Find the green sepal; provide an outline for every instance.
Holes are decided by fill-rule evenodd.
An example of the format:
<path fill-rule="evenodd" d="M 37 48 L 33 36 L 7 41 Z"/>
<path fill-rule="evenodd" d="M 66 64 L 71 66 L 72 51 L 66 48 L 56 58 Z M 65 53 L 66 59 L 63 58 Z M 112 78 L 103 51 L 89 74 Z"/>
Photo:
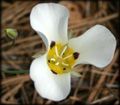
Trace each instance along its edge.
<path fill-rule="evenodd" d="M 14 70 L 10 69 L 12 70 L 5 69 L 1 71 L 8 74 L 28 74 L 30 72 L 27 70 Z"/>
<path fill-rule="evenodd" d="M 6 30 L 5 28 L 5 33 L 9 38 L 13 40 L 14 39 L 18 36 L 18 33 L 16 29 L 11 28 L 7 28 Z"/>

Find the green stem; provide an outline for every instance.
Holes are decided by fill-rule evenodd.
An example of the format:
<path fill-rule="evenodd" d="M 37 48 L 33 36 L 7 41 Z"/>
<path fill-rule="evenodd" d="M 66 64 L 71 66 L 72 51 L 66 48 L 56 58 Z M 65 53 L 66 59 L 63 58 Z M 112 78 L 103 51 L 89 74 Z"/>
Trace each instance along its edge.
<path fill-rule="evenodd" d="M 30 72 L 27 70 L 2 70 L 2 72 L 9 74 L 28 74 Z"/>

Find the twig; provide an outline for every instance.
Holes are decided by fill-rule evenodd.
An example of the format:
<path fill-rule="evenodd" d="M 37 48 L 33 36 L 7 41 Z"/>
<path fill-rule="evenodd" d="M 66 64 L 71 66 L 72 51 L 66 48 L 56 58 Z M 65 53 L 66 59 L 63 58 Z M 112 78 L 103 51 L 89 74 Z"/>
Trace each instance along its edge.
<path fill-rule="evenodd" d="M 35 41 L 39 39 L 40 39 L 38 35 L 34 36 L 27 37 L 23 39 L 17 39 L 15 43 L 15 44 L 19 44 L 27 42 Z M 3 45 L 0 47 L 4 48 L 10 46 L 11 44 L 10 43 L 12 42 L 8 42 L 8 43 L 1 44 Z M 32 34 L 33 33 L 29 34 L 32 35 Z"/>
<path fill-rule="evenodd" d="M 82 79 L 81 77 L 76 88 L 73 96 L 76 97 L 79 90 L 79 88 L 82 84 L 86 74 L 87 74 L 88 68 L 88 67 L 84 70 L 84 74 L 82 75 Z M 75 102 L 75 100 L 73 100 L 72 103 L 73 105 Z"/>
<path fill-rule="evenodd" d="M 29 100 L 26 92 L 24 86 L 21 87 L 24 98 L 24 100 L 27 102 L 24 104 L 29 104 Z"/>
<path fill-rule="evenodd" d="M 100 99 L 94 101 L 89 105 L 100 104 L 98 103 L 103 103 L 109 100 L 111 100 L 115 98 L 113 95 L 109 95 L 109 96 L 104 97 Z"/>
<path fill-rule="evenodd" d="M 36 101 L 37 93 L 35 89 L 34 92 L 32 100 L 32 104 L 35 104 L 35 99 Z"/>
<path fill-rule="evenodd" d="M 19 76 L 11 77 L 12 78 L 5 79 L 1 81 L 1 85 L 7 85 L 13 83 L 17 83 L 24 80 L 25 81 L 29 81 L 30 79 L 29 75 L 20 75 L 22 76 L 17 77 Z"/>
<path fill-rule="evenodd" d="M 116 72 L 109 83 L 110 84 L 114 84 L 115 81 L 118 76 L 119 71 L 116 71 Z M 103 95 L 107 95 L 108 94 L 108 90 L 104 90 L 103 93 Z"/>
<path fill-rule="evenodd" d="M 14 61 L 9 61 L 8 58 L 6 55 L 6 54 L 3 53 L 2 55 L 4 58 L 4 60 L 5 58 L 7 62 L 12 66 L 16 69 L 21 69 L 21 67 L 13 62 Z M 7 61 L 7 60 L 8 60 L 8 61 Z"/>
<path fill-rule="evenodd" d="M 73 29 L 78 28 L 85 26 L 92 25 L 98 23 L 102 23 L 110 20 L 118 17 L 118 13 L 114 13 L 114 14 L 104 17 L 96 19 L 93 20 L 93 19 L 90 21 L 89 22 L 87 21 L 83 23 L 81 21 L 81 24 L 78 24 L 74 26 L 70 26 L 69 29 Z"/>
<path fill-rule="evenodd" d="M 20 83 L 20 84 L 19 84 L 14 88 L 6 93 L 1 99 L 2 103 L 3 103 L 11 103 L 6 100 L 9 98 L 7 97 L 11 97 L 10 96 L 15 94 L 17 90 L 18 91 L 20 87 L 21 89 L 22 83 Z M 17 103 L 15 102 L 11 102 L 13 104 Z"/>

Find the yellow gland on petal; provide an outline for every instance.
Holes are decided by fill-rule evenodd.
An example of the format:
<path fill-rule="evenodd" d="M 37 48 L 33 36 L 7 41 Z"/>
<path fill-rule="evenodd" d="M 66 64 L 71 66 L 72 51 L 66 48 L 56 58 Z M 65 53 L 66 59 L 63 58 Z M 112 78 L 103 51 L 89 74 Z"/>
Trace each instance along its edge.
<path fill-rule="evenodd" d="M 74 64 L 79 55 L 79 53 L 75 52 L 73 52 L 75 51 L 66 44 L 64 45 L 60 43 L 57 43 L 53 41 L 52 40 L 49 51 L 48 52 L 47 58 L 48 62 L 47 62 L 50 69 L 54 74 L 61 74 L 66 73 L 71 71 L 72 67 Z"/>

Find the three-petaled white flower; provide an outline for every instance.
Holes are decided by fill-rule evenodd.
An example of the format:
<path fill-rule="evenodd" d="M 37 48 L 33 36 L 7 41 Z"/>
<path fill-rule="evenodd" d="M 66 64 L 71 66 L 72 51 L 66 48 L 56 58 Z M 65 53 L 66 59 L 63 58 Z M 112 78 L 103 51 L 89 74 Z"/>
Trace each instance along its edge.
<path fill-rule="evenodd" d="M 30 69 L 30 76 L 31 78 L 34 82 L 35 87 L 37 91 L 42 97 L 56 101 L 58 101 L 62 100 L 66 98 L 70 92 L 71 86 L 71 71 L 74 66 L 78 64 L 91 64 L 97 67 L 101 68 L 107 66 L 111 61 L 113 57 L 115 51 L 116 45 L 116 40 L 112 33 L 105 27 L 101 25 L 96 25 L 90 29 L 81 36 L 68 40 L 67 31 L 68 25 L 68 21 L 69 13 L 68 9 L 61 5 L 53 3 L 42 3 L 44 4 L 39 4 L 34 7 L 31 12 L 30 17 L 30 22 L 32 27 L 40 36 L 44 42 L 46 46 L 47 50 L 45 54 L 42 56 L 35 59 L 32 63 Z"/>

